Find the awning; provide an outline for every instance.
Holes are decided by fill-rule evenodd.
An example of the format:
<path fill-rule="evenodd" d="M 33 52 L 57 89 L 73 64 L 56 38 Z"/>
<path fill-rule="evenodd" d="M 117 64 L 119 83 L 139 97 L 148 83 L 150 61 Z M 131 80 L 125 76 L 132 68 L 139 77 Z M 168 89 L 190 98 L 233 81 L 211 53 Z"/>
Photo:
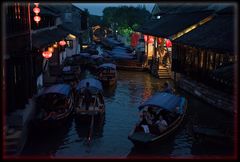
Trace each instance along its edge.
<path fill-rule="evenodd" d="M 43 48 L 49 45 L 54 43 L 55 42 L 60 41 L 60 40 L 65 38 L 68 34 L 69 33 L 59 28 L 55 28 L 51 30 L 45 30 L 40 32 L 34 33 L 33 32 L 32 37 L 33 47 L 38 48 Z"/>
<path fill-rule="evenodd" d="M 232 53 L 234 50 L 234 46 L 236 46 L 236 44 L 234 40 L 234 16 L 230 15 L 219 15 L 215 17 L 212 20 L 193 30 L 191 32 L 187 33 L 173 41 L 175 42 L 184 44 L 201 48 L 209 49 L 214 50 L 220 52 L 228 52 Z"/>
<path fill-rule="evenodd" d="M 67 84 L 57 84 L 50 87 L 47 87 L 41 90 L 38 95 L 39 96 L 47 94 L 54 93 L 62 94 L 68 96 L 71 90 L 71 87 Z"/>
<path fill-rule="evenodd" d="M 212 15 L 213 12 L 211 11 L 207 11 L 203 12 L 183 13 L 166 14 L 164 15 L 159 19 L 153 20 L 151 20 L 138 29 L 137 31 L 141 33 L 159 37 L 168 38 L 173 35 L 178 33 L 191 26 L 197 23 L 211 15 Z"/>
<path fill-rule="evenodd" d="M 146 106 L 154 107 L 158 107 L 158 108 L 167 110 L 172 112 L 176 110 L 176 107 L 179 107 L 178 112 L 178 113 L 182 114 L 183 113 L 183 109 L 185 102 L 186 102 L 184 97 L 177 96 L 169 93 L 162 93 L 158 92 L 156 93 L 148 99 L 142 104 L 137 108 L 140 110 L 141 110 Z"/>
<path fill-rule="evenodd" d="M 86 88 L 87 81 L 89 84 L 89 89 L 95 91 L 95 90 L 99 91 L 103 91 L 102 84 L 99 80 L 92 78 L 86 78 L 88 79 L 84 79 L 79 82 L 77 86 L 77 91 L 81 91 L 79 90 Z"/>

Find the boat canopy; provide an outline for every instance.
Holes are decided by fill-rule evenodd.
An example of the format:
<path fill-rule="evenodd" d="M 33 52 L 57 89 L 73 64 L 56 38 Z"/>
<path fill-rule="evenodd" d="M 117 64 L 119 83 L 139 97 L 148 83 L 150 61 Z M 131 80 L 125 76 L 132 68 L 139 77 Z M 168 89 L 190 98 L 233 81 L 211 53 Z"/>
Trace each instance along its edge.
<path fill-rule="evenodd" d="M 83 57 L 87 57 L 88 58 L 92 56 L 88 53 L 80 53 L 79 55 Z"/>
<path fill-rule="evenodd" d="M 53 93 L 62 94 L 66 96 L 69 96 L 71 89 L 70 85 L 66 84 L 55 84 L 57 85 L 53 85 L 49 87 L 44 88 L 39 92 L 38 96 L 41 96 L 47 94 Z"/>
<path fill-rule="evenodd" d="M 100 59 L 104 57 L 100 55 L 99 55 L 92 55 L 91 58 L 94 59 Z"/>
<path fill-rule="evenodd" d="M 102 85 L 100 81 L 93 78 L 86 78 L 88 79 L 84 79 L 79 82 L 77 86 L 77 91 L 79 91 L 84 88 L 86 87 L 86 83 L 89 82 L 89 85 L 90 89 L 96 90 L 96 89 L 101 91 L 103 90 Z"/>
<path fill-rule="evenodd" d="M 186 101 L 187 100 L 183 97 L 181 97 L 168 93 L 163 92 L 160 92 L 156 93 L 146 101 L 142 104 L 139 106 L 139 110 L 141 110 L 146 106 L 151 106 L 156 107 L 158 108 L 167 110 L 171 112 L 176 112 L 180 114 L 184 113 L 183 112 L 183 108 Z"/>
<path fill-rule="evenodd" d="M 71 66 L 65 66 L 62 71 L 64 72 L 68 72 L 71 71 Z"/>
<path fill-rule="evenodd" d="M 100 64 L 99 68 L 103 68 L 108 67 L 115 69 L 116 69 L 116 65 L 111 63 L 105 63 L 101 65 Z"/>

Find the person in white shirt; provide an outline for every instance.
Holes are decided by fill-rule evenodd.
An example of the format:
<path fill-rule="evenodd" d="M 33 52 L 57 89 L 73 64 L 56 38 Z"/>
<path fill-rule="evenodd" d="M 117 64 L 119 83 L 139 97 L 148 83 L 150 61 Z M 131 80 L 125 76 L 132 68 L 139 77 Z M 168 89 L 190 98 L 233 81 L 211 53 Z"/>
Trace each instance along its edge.
<path fill-rule="evenodd" d="M 159 115 L 159 120 L 157 121 L 156 122 L 157 125 L 160 132 L 160 133 L 166 130 L 168 125 L 166 121 L 166 119 L 165 121 L 161 115 Z"/>

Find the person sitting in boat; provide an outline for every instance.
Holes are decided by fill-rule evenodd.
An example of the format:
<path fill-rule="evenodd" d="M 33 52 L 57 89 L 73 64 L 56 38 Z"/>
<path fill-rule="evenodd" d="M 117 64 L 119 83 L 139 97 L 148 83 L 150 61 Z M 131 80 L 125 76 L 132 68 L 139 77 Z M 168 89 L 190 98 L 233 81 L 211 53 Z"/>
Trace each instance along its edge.
<path fill-rule="evenodd" d="M 90 85 L 90 84 L 88 81 L 86 84 L 86 88 L 84 90 L 83 95 L 84 93 L 84 98 L 86 109 L 87 110 L 88 110 L 91 102 L 92 95 L 89 87 Z"/>
<path fill-rule="evenodd" d="M 173 89 L 168 82 L 165 82 L 163 88 L 164 88 L 163 92 L 169 93 L 173 94 Z"/>
<path fill-rule="evenodd" d="M 159 120 L 155 123 L 157 126 L 160 133 L 166 130 L 168 125 L 166 121 L 166 120 L 163 119 L 162 115 L 159 115 Z"/>
<path fill-rule="evenodd" d="M 140 116 L 140 121 L 139 126 L 141 130 L 142 128 L 145 133 L 149 133 L 150 132 L 149 129 L 149 124 L 152 124 L 151 120 L 149 119 L 149 115 L 146 110 L 143 110 L 142 114 Z"/>
<path fill-rule="evenodd" d="M 151 125 L 156 122 L 157 118 L 157 114 L 156 113 L 153 109 L 153 107 L 149 107 L 148 110 L 148 116 L 150 117 L 148 117 L 151 122 Z"/>

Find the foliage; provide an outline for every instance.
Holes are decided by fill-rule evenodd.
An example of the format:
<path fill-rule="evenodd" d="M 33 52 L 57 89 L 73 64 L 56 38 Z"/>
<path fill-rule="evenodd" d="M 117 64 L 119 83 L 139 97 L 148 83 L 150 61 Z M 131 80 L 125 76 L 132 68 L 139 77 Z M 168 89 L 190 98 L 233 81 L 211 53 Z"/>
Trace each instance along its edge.
<path fill-rule="evenodd" d="M 119 30 L 119 33 L 125 35 L 130 33 L 145 22 L 150 16 L 149 10 L 148 12 L 143 4 L 143 6 L 139 5 L 138 7 L 127 6 L 113 7 L 108 7 L 103 10 L 103 24 L 106 26 L 114 28 Z"/>

